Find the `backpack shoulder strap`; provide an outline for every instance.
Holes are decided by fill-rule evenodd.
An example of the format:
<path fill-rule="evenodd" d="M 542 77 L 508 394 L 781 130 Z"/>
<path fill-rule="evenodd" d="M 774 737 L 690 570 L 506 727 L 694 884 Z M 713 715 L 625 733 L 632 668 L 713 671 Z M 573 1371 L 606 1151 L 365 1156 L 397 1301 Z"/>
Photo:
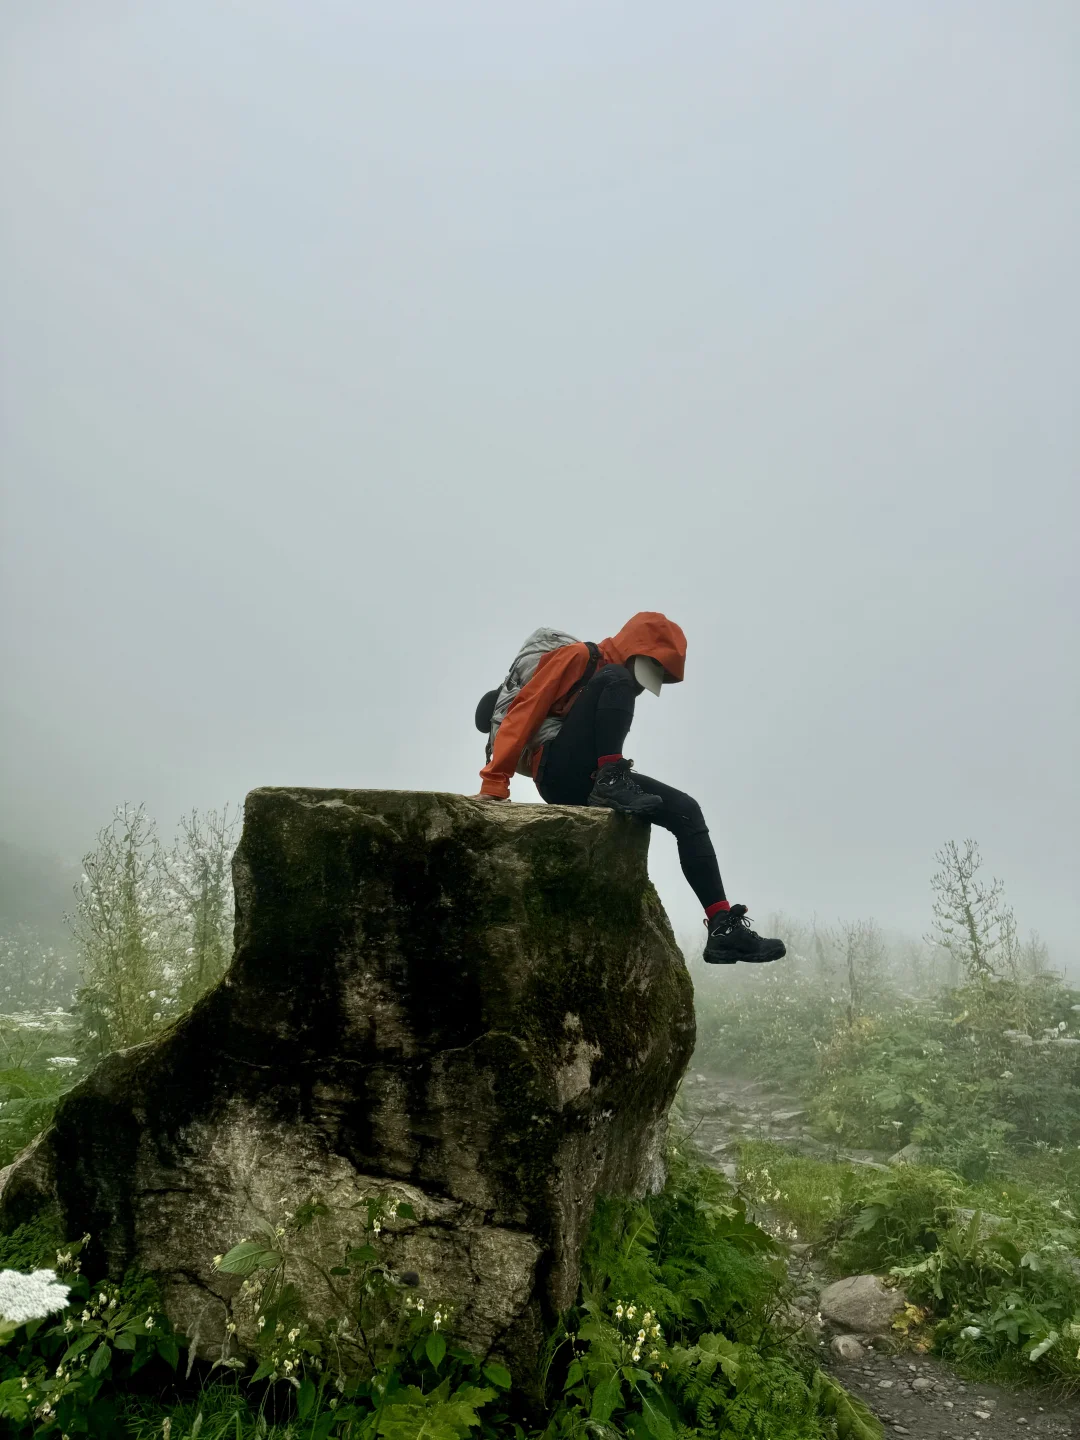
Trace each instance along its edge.
<path fill-rule="evenodd" d="M 593 642 L 587 640 L 585 643 L 589 652 L 589 660 L 585 670 L 582 675 L 568 690 L 560 699 L 560 704 L 567 702 L 577 695 L 577 693 L 587 685 L 593 677 L 599 665 L 601 658 L 599 647 Z"/>

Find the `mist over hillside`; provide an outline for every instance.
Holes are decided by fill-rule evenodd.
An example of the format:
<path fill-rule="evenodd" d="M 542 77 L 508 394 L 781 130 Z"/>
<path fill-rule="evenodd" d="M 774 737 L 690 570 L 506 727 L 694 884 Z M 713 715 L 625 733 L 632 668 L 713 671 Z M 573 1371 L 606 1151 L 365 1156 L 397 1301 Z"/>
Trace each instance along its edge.
<path fill-rule="evenodd" d="M 70 938 L 65 918 L 73 910 L 73 888 L 79 879 L 80 869 L 76 863 L 33 851 L 7 840 L 0 840 L 0 935 L 24 928 L 31 930 L 46 944 L 56 946 L 68 945 Z"/>

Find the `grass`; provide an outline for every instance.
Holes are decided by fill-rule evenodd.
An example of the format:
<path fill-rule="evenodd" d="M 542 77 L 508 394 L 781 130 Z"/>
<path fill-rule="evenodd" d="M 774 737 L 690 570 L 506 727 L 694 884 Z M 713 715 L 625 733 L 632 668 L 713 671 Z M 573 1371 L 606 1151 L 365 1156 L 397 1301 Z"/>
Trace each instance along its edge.
<path fill-rule="evenodd" d="M 790 1241 L 818 1245 L 824 1240 L 830 1226 L 834 1225 L 853 1184 L 853 1169 L 849 1164 L 828 1162 L 798 1155 L 765 1141 L 747 1140 L 738 1144 L 740 1187 L 756 1205 L 767 1208 L 779 1216 L 789 1228 L 784 1237 Z"/>
<path fill-rule="evenodd" d="M 1075 1213 L 1039 1187 L 1016 1180 L 967 1183 L 957 1173 L 922 1165 L 897 1167 L 888 1175 L 871 1169 L 799 1156 L 767 1142 L 745 1141 L 738 1146 L 742 1190 L 754 1208 L 772 1213 L 784 1238 L 809 1244 L 819 1265 L 831 1276 L 870 1271 L 898 1281 L 927 1317 L 929 1327 L 919 1334 L 967 1375 L 1011 1385 L 1048 1385 L 1064 1396 L 1080 1393 L 1080 1261 L 1080 1231 Z"/>

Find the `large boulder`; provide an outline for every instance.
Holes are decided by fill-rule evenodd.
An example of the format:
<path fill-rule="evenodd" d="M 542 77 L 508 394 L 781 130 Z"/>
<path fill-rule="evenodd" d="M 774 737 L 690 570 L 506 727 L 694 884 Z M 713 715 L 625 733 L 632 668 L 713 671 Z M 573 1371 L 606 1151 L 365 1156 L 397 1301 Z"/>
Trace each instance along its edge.
<path fill-rule="evenodd" d="M 819 1300 L 819 1312 L 825 1320 L 847 1331 L 862 1334 L 875 1334 L 887 1330 L 895 1316 L 906 1305 L 906 1297 L 902 1291 L 886 1287 L 877 1275 L 866 1274 L 847 1277 L 827 1286 L 821 1293 Z"/>
<path fill-rule="evenodd" d="M 312 1262 L 304 1292 L 315 1314 L 332 1321 L 339 1300 L 327 1276 L 356 1232 L 360 1198 L 407 1201 L 414 1218 L 388 1222 L 379 1242 L 395 1272 L 417 1271 L 424 1292 L 453 1304 L 457 1335 L 479 1354 L 496 1353 L 529 1370 L 545 1323 L 575 1298 L 583 1238 L 599 1193 L 642 1194 L 662 1183 L 666 1116 L 694 1044 L 693 988 L 647 873 L 648 827 L 630 818 L 583 808 L 488 804 L 442 793 L 265 789 L 249 794 L 235 866 L 236 957 L 224 981 L 160 1038 L 111 1056 L 59 1104 L 53 1127 L 6 1171 L 0 1193 L 0 1219 L 10 1224 L 53 1205 L 69 1237 L 89 1232 L 87 1271 L 118 1276 L 136 1262 L 159 1281 L 171 1321 L 205 1354 L 220 1354 L 230 1318 L 245 1329 L 237 1278 L 214 1271 L 212 1256 L 317 1195 L 328 1211 L 294 1241 Z"/>

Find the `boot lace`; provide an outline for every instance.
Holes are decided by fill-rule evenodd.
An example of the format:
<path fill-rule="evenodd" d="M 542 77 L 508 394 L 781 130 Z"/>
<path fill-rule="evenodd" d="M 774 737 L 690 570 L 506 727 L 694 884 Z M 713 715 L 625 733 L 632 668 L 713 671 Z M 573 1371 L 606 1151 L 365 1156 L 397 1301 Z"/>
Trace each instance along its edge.
<path fill-rule="evenodd" d="M 741 928 L 754 938 L 761 938 L 752 930 L 747 913 L 747 906 L 742 904 L 731 905 L 727 911 L 718 912 L 711 920 L 707 918 L 704 923 L 710 934 L 717 931 Z"/>

